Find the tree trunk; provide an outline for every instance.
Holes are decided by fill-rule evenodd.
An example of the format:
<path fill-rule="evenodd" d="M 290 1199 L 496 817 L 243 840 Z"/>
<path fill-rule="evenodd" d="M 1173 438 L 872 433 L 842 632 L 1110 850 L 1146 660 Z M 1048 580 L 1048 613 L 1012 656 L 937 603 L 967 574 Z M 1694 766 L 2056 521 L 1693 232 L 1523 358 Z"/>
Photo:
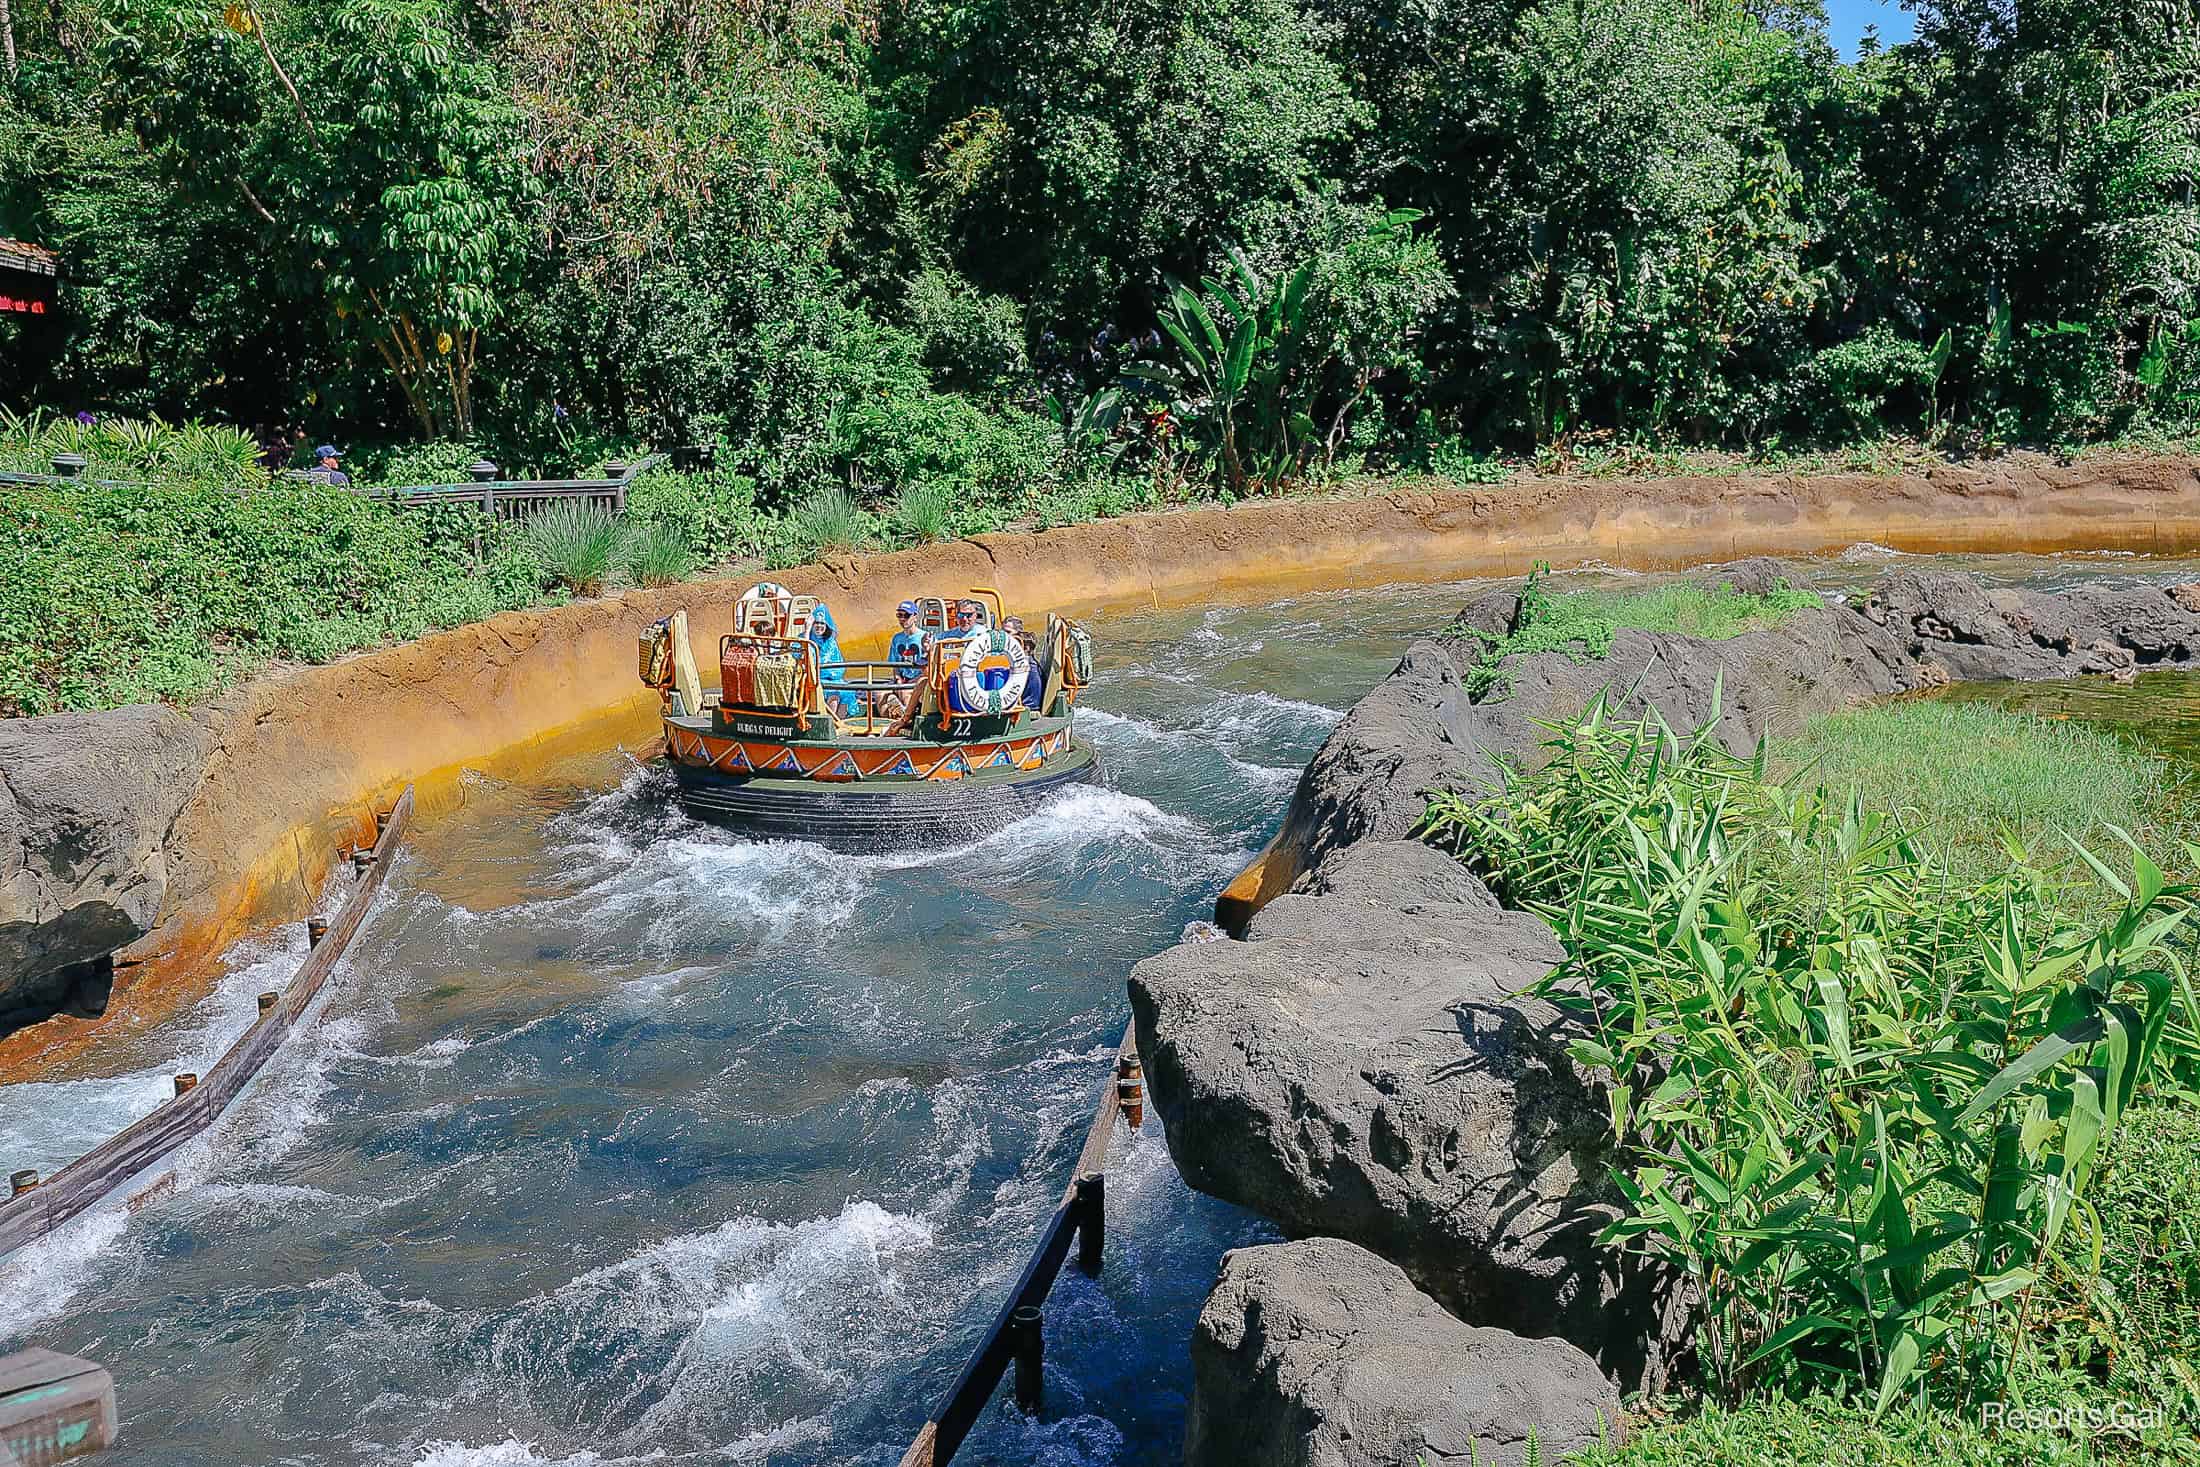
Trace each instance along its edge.
<path fill-rule="evenodd" d="M 4 54 L 5 67 L 9 81 L 13 82 L 17 74 L 17 57 L 11 10 L 9 0 L 0 0 L 0 54 Z"/>

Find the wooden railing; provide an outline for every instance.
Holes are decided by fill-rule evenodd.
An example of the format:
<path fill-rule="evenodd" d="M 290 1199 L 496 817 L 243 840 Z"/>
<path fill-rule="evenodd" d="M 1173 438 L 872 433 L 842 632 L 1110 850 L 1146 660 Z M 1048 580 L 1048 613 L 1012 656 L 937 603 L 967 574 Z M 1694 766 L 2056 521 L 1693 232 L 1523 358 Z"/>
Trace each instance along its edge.
<path fill-rule="evenodd" d="M 630 481 L 667 459 L 665 454 L 654 454 L 629 464 L 613 464 L 614 472 L 597 479 L 516 481 L 489 479 L 460 484 L 423 485 L 366 491 L 409 508 L 447 503 L 477 507 L 488 517 L 505 520 L 522 520 L 554 504 L 574 501 L 614 515 L 624 513 Z M 494 473 L 488 464 L 478 466 L 485 473 Z"/>
<path fill-rule="evenodd" d="M 213 1125 L 287 1038 L 325 985 L 383 884 L 413 811 L 413 792 L 409 785 L 386 817 L 379 817 L 380 833 L 373 849 L 353 854 L 359 876 L 334 917 L 308 919 L 309 955 L 284 990 L 259 995 L 260 1016 L 204 1076 L 177 1074 L 174 1098 L 44 1181 L 33 1171 L 18 1171 L 10 1178 L 10 1197 L 0 1203 L 0 1255 L 39 1239 L 99 1204 Z M 128 1199 L 132 1209 L 172 1184 L 172 1173 Z"/>
<path fill-rule="evenodd" d="M 1043 1397 L 1043 1307 L 1074 1239 L 1078 1243 L 1080 1270 L 1094 1277 L 1101 1271 L 1105 1228 L 1105 1166 L 1118 1113 L 1125 1114 L 1135 1130 L 1143 1115 L 1143 1079 L 1132 1031 L 1127 1028 L 1117 1052 L 1117 1068 L 1106 1082 L 1070 1182 L 1041 1233 L 1036 1248 L 998 1315 L 947 1395 L 902 1456 L 899 1467 L 947 1467 L 1012 1363 L 1015 1367 L 1015 1395 L 1022 1410 L 1037 1412 Z"/>

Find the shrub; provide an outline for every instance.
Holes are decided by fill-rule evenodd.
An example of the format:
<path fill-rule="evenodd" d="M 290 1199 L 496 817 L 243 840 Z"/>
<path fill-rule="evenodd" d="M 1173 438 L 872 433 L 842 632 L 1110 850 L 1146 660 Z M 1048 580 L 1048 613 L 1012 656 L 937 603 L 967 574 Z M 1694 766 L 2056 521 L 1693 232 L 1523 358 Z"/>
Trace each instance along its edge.
<path fill-rule="evenodd" d="M 470 479 L 469 467 L 483 456 L 476 446 L 468 442 L 429 441 L 362 453 L 354 467 L 361 483 L 375 486 L 404 487 L 464 483 Z"/>
<path fill-rule="evenodd" d="M 537 599 L 537 572 L 511 533 L 488 533 L 477 557 L 468 538 L 441 537 L 431 516 L 400 510 L 336 487 L 282 479 L 248 495 L 205 483 L 163 478 L 153 489 L 85 481 L 0 494 L 0 714 L 33 714 L 150 700 L 189 701 L 269 658 L 325 659 L 361 647 L 472 621 Z"/>
<path fill-rule="evenodd" d="M 771 532 L 757 504 L 757 485 L 755 479 L 726 469 L 687 475 L 660 468 L 639 476 L 628 486 L 627 515 L 631 521 L 664 524 L 676 532 L 699 562 L 706 563 L 763 554 Z"/>
<path fill-rule="evenodd" d="M 71 418 L 49 418 L 38 412 L 18 416 L 0 407 L 0 469 L 42 474 L 51 472 L 53 456 L 66 452 L 84 456 L 87 476 L 118 479 L 174 479 L 196 484 L 220 484 L 242 491 L 266 483 L 267 476 L 259 461 L 259 446 L 249 434 L 230 426 L 192 422 L 177 426 L 155 419 L 110 418 L 86 422 Z"/>
<path fill-rule="evenodd" d="M 896 530 L 919 544 L 951 539 L 955 532 L 955 498 L 943 485 L 927 484 L 905 489 L 896 504 L 893 515 L 893 523 Z"/>
<path fill-rule="evenodd" d="M 1964 883 L 1898 818 L 1815 787 L 1771 783 L 1763 750 L 1750 762 L 1728 755 L 1708 725 L 1681 739 L 1654 720 L 1617 725 L 1599 699 L 1575 723 L 1550 725 L 1549 762 L 1486 801 L 1442 794 L 1431 801 L 1426 831 L 1483 871 L 1505 901 L 1538 913 L 1560 933 L 1568 955 L 1541 991 L 1582 1013 L 1594 1035 L 1573 1046 L 1576 1060 L 1608 1077 L 1613 1131 L 1629 1158 L 1617 1178 L 1626 1209 L 1604 1240 L 1666 1258 L 1702 1292 L 1701 1352 L 1713 1391 L 1729 1401 L 1757 1384 L 1869 1394 L 1879 1412 L 1914 1393 L 1961 1405 L 1996 1397 L 2022 1345 L 2025 1313 L 2070 1225 L 2090 1226 L 2082 1198 L 2126 1107 L 2153 1076 L 2176 1003 L 2175 958 L 2164 946 L 2187 914 L 2186 897 L 2134 846 L 2128 884 L 2086 856 L 2120 901 L 2098 922 L 2069 923 L 2058 884 L 2021 860 L 1984 882 Z"/>
<path fill-rule="evenodd" d="M 677 527 L 663 521 L 644 520 L 629 523 L 621 547 L 621 563 L 631 584 L 646 587 L 660 587 L 684 580 L 694 569 L 694 560 L 686 540 Z"/>
<path fill-rule="evenodd" d="M 552 582 L 577 596 L 586 597 L 600 595 L 620 542 L 620 527 L 614 516 L 593 507 L 566 500 L 547 508 L 526 521 L 526 542 L 536 562 Z"/>
<path fill-rule="evenodd" d="M 858 549 L 870 542 L 870 528 L 867 516 L 858 508 L 845 490 L 833 485 L 810 493 L 787 518 L 780 564 L 798 564 L 830 551 Z"/>
<path fill-rule="evenodd" d="M 1815 438 L 1836 441 L 1878 437 L 1894 426 L 1924 426 L 1946 361 L 1945 344 L 1937 351 L 1897 336 L 1881 322 L 1851 340 L 1818 351 L 1798 373 L 1797 387 L 1808 426 Z"/>

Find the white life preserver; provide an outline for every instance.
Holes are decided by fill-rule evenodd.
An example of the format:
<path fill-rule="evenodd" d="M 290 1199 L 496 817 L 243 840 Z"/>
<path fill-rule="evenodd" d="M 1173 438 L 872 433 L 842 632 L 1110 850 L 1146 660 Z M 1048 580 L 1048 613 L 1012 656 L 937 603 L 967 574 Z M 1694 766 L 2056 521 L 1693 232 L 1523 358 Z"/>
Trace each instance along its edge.
<path fill-rule="evenodd" d="M 1025 688 L 1032 671 L 1031 659 L 1017 638 L 999 630 L 986 630 L 970 638 L 960 655 L 953 681 L 957 712 L 965 714 L 996 714 L 1013 711 L 1021 706 Z"/>

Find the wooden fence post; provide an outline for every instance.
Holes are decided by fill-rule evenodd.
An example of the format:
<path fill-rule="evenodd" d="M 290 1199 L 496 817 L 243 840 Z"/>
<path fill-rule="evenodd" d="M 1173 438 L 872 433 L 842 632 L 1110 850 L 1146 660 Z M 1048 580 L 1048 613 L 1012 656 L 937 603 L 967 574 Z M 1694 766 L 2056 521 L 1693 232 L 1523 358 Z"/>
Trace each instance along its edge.
<path fill-rule="evenodd" d="M 1042 1310 L 1037 1306 L 1021 1306 L 1013 1312 L 1010 1329 L 1015 1378 L 1014 1387 L 1017 1405 L 1028 1413 L 1037 1414 L 1043 1405 L 1043 1351 Z"/>
<path fill-rule="evenodd" d="M 1097 1276 L 1101 1273 L 1105 1231 L 1105 1178 L 1103 1173 L 1093 1172 L 1080 1176 L 1076 1182 L 1076 1203 L 1078 1211 L 1079 1267 L 1089 1276 Z"/>

